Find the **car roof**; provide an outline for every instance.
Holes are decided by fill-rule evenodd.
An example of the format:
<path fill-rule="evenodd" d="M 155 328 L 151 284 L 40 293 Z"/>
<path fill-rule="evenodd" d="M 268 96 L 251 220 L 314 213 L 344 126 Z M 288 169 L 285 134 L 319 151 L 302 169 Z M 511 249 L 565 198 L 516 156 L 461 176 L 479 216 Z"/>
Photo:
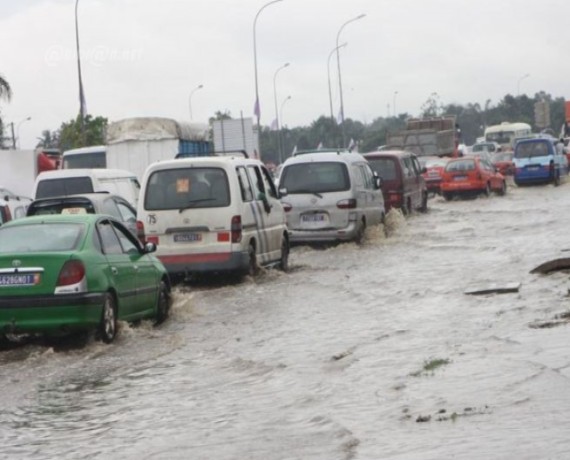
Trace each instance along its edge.
<path fill-rule="evenodd" d="M 12 220 L 2 226 L 2 228 L 10 226 L 15 226 L 31 224 L 44 223 L 85 223 L 89 224 L 95 222 L 102 217 L 107 218 L 116 222 L 118 221 L 111 216 L 96 214 L 50 214 L 48 215 L 42 215 L 26 217 Z"/>
<path fill-rule="evenodd" d="M 376 151 L 364 153 L 363 156 L 368 159 L 369 158 L 394 157 L 399 157 L 397 158 L 412 156 L 417 156 L 413 152 L 402 150 L 383 150 L 381 151 Z"/>
<path fill-rule="evenodd" d="M 96 168 L 79 168 L 77 169 L 61 169 L 41 172 L 37 177 L 40 178 L 50 179 L 72 177 L 83 177 L 85 176 L 103 178 L 132 177 L 136 179 L 136 175 L 130 171 L 118 169 Z"/>
<path fill-rule="evenodd" d="M 193 166 L 216 166 L 221 167 L 226 165 L 239 164 L 264 165 L 259 159 L 246 158 L 238 154 L 233 155 L 208 156 L 196 157 L 180 157 L 180 158 L 154 162 L 147 167 L 147 171 L 151 171 L 182 168 Z"/>
<path fill-rule="evenodd" d="M 360 154 L 355 152 L 350 152 L 347 150 L 330 150 L 324 151 L 309 151 L 297 156 L 287 158 L 283 165 L 286 166 L 296 164 L 301 164 L 309 162 L 335 162 L 349 163 L 359 161 L 366 161 L 364 157 Z"/>
<path fill-rule="evenodd" d="M 125 198 L 119 195 L 110 193 L 105 191 L 89 193 L 56 196 L 36 199 L 33 203 L 40 203 L 52 201 L 76 201 L 80 199 L 88 200 L 94 202 L 102 202 L 110 197 L 114 198 L 118 198 L 124 201 L 128 201 Z"/>

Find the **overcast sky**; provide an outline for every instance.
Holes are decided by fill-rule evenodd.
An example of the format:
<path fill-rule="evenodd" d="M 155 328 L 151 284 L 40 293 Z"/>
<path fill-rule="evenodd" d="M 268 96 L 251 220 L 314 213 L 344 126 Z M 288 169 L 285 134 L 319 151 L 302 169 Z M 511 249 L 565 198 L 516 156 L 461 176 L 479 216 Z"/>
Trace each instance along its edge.
<path fill-rule="evenodd" d="M 340 35 L 341 50 L 340 59 L 345 116 L 367 123 L 395 111 L 416 116 L 431 93 L 437 93 L 442 104 L 497 103 L 506 93 L 533 95 L 542 89 L 556 97 L 570 97 L 570 3 L 566 0 L 472 0 L 283 0 L 266 7 L 259 16 L 256 27 L 258 80 L 262 125 L 270 125 L 275 116 L 274 79 L 276 72 L 277 106 L 283 109 L 281 122 L 290 127 L 309 124 L 322 115 L 330 115 L 327 63 L 343 24 L 363 13 L 367 16 L 346 25 Z M 137 116 L 161 116 L 184 120 L 190 120 L 189 97 L 191 93 L 193 120 L 206 122 L 216 111 L 229 111 L 233 117 L 252 117 L 255 98 L 253 27 L 254 17 L 267 0 L 79 0 L 79 25 L 83 80 L 88 113 L 107 117 L 110 121 Z M 55 130 L 79 112 L 74 12 L 75 0 L 0 0 L 0 72 L 12 85 L 13 101 L 0 103 L 3 119 L 19 127 L 21 148 L 33 148 L 43 129 Z M 339 110 L 339 91 L 336 55 L 332 56 L 330 68 L 334 114 Z M 288 61 L 289 67 L 277 71 Z"/>

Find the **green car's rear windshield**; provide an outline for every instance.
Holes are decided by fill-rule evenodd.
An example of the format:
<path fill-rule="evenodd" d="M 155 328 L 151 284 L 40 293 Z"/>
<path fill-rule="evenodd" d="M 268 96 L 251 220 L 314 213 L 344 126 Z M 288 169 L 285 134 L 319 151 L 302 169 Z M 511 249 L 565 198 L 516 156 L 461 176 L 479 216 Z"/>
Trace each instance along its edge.
<path fill-rule="evenodd" d="M 0 254 L 15 253 L 27 253 L 61 251 L 68 251 L 76 249 L 80 242 L 85 229 L 85 225 L 77 223 L 36 223 L 34 224 L 20 225 L 8 227 L 4 226 L 0 227 Z"/>

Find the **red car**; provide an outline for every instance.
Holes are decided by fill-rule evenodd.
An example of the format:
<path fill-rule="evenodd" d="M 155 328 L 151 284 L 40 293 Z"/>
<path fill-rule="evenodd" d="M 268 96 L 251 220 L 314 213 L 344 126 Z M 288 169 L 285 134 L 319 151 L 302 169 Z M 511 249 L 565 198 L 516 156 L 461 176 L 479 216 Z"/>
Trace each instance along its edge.
<path fill-rule="evenodd" d="M 507 188 L 506 181 L 504 176 L 496 171 L 495 167 L 487 160 L 475 156 L 451 160 L 447 164 L 443 173 L 441 185 L 442 196 L 447 200 L 451 200 L 454 196 L 480 194 L 482 193 L 489 197 L 492 190 L 499 195 L 505 195 Z"/>
<path fill-rule="evenodd" d="M 419 159 L 422 166 L 426 170 L 422 174 L 426 184 L 428 192 L 434 194 L 441 194 L 440 186 L 442 178 L 442 175 L 449 158 L 445 157 L 429 157 L 420 157 Z"/>
<path fill-rule="evenodd" d="M 493 164 L 496 168 L 498 172 L 505 176 L 506 175 L 514 175 L 513 152 L 498 152 L 493 155 L 492 160 Z"/>

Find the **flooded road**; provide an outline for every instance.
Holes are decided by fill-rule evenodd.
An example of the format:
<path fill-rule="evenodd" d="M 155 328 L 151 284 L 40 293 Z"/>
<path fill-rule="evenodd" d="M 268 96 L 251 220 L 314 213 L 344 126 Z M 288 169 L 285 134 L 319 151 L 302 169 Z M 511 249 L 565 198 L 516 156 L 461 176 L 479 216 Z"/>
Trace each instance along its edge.
<path fill-rule="evenodd" d="M 570 248 L 570 182 L 558 187 L 511 188 L 506 196 L 447 202 L 438 197 L 429 201 L 430 213 L 403 218 L 394 212 L 389 215 L 387 239 L 381 231 L 370 232 L 362 248 L 349 243 L 325 249 L 295 247 L 292 253 L 290 274 L 268 269 L 258 278 L 235 284 L 197 285 L 177 288 L 172 317 L 160 327 L 123 325 L 118 341 L 110 346 L 95 342 L 63 344 L 29 343 L 0 353 L 0 459 L 73 459 L 77 458 L 263 460 L 292 459 L 504 459 L 569 458 L 570 359 L 568 314 L 570 305 L 568 273 L 558 272 L 547 276 L 528 273 L 541 262 L 565 256 Z M 464 295 L 466 289 L 494 284 L 522 283 L 519 293 L 476 296 Z"/>

